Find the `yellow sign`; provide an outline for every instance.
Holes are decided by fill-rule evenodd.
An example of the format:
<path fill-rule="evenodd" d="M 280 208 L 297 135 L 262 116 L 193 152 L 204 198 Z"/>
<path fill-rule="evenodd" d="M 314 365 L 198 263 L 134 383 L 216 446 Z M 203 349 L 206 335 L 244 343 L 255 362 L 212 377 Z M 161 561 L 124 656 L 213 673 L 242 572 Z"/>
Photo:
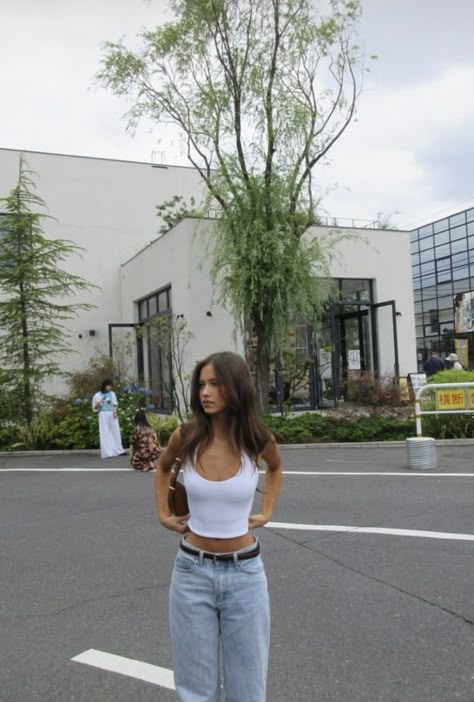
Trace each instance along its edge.
<path fill-rule="evenodd" d="M 399 379 L 400 395 L 400 400 L 403 401 L 409 401 L 410 399 L 409 389 L 408 382 L 408 378 L 406 377 L 400 377 Z"/>
<path fill-rule="evenodd" d="M 461 410 L 466 409 L 466 399 L 464 389 L 452 389 L 442 390 L 438 389 L 436 392 L 436 401 L 438 410 Z M 471 390 L 471 402 L 474 394 Z"/>
<path fill-rule="evenodd" d="M 474 409 L 474 389 L 470 388 L 472 389 L 469 389 L 469 400 L 470 408 L 473 409 Z"/>

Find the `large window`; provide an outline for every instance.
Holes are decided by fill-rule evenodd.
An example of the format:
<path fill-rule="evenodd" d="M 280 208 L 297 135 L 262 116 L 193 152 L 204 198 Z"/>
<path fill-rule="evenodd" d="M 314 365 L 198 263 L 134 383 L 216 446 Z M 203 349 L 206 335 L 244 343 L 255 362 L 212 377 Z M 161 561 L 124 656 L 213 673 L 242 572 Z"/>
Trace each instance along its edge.
<path fill-rule="evenodd" d="M 138 311 L 139 321 L 143 322 L 160 314 L 170 313 L 172 309 L 171 300 L 171 286 L 168 286 L 151 295 L 150 295 L 143 299 L 138 301 Z"/>
<path fill-rule="evenodd" d="M 152 391 L 154 403 L 158 409 L 164 412 L 172 412 L 173 382 L 170 348 L 171 335 L 172 331 L 171 326 L 171 287 L 167 286 L 137 302 L 139 320 L 142 324 L 143 333 L 142 337 L 143 355 L 146 360 L 147 370 L 146 375 Z"/>
<path fill-rule="evenodd" d="M 437 259 L 435 263 L 436 265 L 436 282 L 438 285 L 447 282 L 451 281 L 452 277 L 451 268 L 451 256 L 447 256 L 442 258 Z"/>
<path fill-rule="evenodd" d="M 445 357 L 455 350 L 459 335 L 455 331 L 453 295 L 470 290 L 474 290 L 474 207 L 427 225 L 411 233 L 412 270 L 415 304 L 417 344 L 420 366 L 431 350 L 435 350 Z M 474 337 L 469 351 L 470 367 L 474 367 Z"/>
<path fill-rule="evenodd" d="M 333 279 L 333 283 L 338 291 L 338 299 L 327 303 L 327 314 L 320 324 L 313 325 L 312 320 L 296 319 L 288 321 L 286 338 L 279 347 L 273 349 L 275 360 L 270 369 L 269 384 L 269 400 L 272 407 L 281 409 L 285 402 L 300 410 L 333 405 L 345 391 L 350 380 L 364 371 L 373 371 L 375 367 L 377 320 L 373 320 L 370 309 L 373 302 L 373 281 L 368 279 Z M 250 370 L 254 375 L 256 364 L 256 334 L 254 326 L 249 319 L 245 328 L 245 351 Z"/>

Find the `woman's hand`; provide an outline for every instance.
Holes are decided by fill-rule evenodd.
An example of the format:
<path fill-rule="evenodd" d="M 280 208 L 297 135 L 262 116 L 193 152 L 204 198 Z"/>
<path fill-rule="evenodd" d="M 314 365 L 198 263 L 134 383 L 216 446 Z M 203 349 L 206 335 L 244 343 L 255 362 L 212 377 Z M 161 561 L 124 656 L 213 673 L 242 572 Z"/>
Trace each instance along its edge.
<path fill-rule="evenodd" d="M 253 514 L 249 516 L 249 529 L 253 529 L 261 527 L 265 525 L 269 520 L 265 515 L 261 513 L 256 513 L 258 514 Z"/>
<path fill-rule="evenodd" d="M 190 515 L 190 514 L 185 515 L 180 517 L 172 515 L 164 519 L 159 519 L 162 526 L 170 530 L 178 532 L 183 534 L 188 532 L 189 530 L 187 525 L 187 521 Z"/>

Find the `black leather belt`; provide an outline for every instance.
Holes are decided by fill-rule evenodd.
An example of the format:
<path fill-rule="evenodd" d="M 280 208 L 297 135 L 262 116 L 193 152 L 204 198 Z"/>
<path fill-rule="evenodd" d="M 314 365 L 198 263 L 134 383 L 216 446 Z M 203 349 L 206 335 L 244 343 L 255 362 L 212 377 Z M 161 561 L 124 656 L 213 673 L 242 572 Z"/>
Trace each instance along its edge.
<path fill-rule="evenodd" d="M 180 542 L 180 549 L 187 553 L 191 554 L 198 557 L 202 554 L 202 558 L 209 559 L 216 561 L 232 561 L 237 560 L 239 561 L 254 558 L 260 554 L 260 543 L 257 541 L 254 549 L 248 551 L 238 552 L 234 554 L 233 553 L 223 554 L 216 554 L 206 551 L 200 551 L 200 550 L 186 545 Z"/>

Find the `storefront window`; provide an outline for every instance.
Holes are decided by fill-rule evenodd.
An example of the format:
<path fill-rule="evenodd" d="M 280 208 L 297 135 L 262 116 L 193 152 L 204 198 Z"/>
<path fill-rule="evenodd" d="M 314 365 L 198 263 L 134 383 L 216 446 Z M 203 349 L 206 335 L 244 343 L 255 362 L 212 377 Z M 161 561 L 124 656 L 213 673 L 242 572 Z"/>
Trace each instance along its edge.
<path fill-rule="evenodd" d="M 370 312 L 373 301 L 372 281 L 368 279 L 339 279 L 334 281 L 339 291 L 339 303 L 328 303 L 326 319 L 316 326 L 302 320 L 288 323 L 287 336 L 280 348 L 274 350 L 274 360 L 271 366 L 269 380 L 269 402 L 274 409 L 282 409 L 284 403 L 296 409 L 307 409 L 335 405 L 347 389 L 348 380 L 359 376 L 363 371 L 374 371 L 373 347 L 374 343 L 372 324 L 377 324 L 377 312 L 372 316 Z M 249 322 L 246 326 L 246 356 L 251 372 L 255 372 L 256 337 L 253 325 Z M 386 313 L 391 313 L 389 306 Z"/>
<path fill-rule="evenodd" d="M 140 354 L 146 364 L 146 371 L 145 375 L 153 393 L 153 404 L 160 410 L 164 412 L 171 412 L 173 407 L 172 396 L 172 370 L 170 360 L 171 318 L 171 289 L 169 286 L 137 302 L 139 320 L 142 324 L 142 331 L 138 344 L 141 344 Z"/>

